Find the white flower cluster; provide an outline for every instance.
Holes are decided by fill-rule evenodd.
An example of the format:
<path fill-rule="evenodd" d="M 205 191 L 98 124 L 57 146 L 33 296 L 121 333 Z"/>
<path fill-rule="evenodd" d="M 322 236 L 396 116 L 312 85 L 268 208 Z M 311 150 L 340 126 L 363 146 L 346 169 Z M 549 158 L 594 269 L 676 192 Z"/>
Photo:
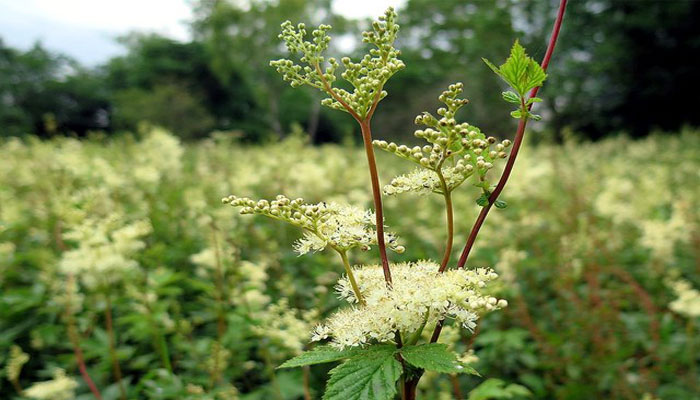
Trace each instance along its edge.
<path fill-rule="evenodd" d="M 389 195 L 402 194 L 400 193 L 413 192 L 422 195 L 433 193 L 442 193 L 441 183 L 436 172 L 426 169 L 417 168 L 409 174 L 397 176 L 387 185 L 383 189 L 384 194 Z M 458 165 L 454 167 L 443 168 L 442 172 L 447 184 L 448 188 L 453 189 L 459 186 L 464 180 L 470 176 L 472 170 L 471 166 Z"/>
<path fill-rule="evenodd" d="M 433 326 L 440 320 L 447 318 L 454 319 L 465 328 L 472 330 L 480 312 L 495 310 L 507 306 L 507 302 L 487 295 L 482 291 L 487 283 L 497 277 L 496 273 L 489 269 L 481 268 L 473 270 L 455 269 L 439 273 L 439 265 L 431 261 L 420 261 L 413 263 L 392 264 L 391 268 L 394 287 L 388 288 L 384 279 L 382 267 L 378 265 L 357 267 L 353 270 L 366 305 L 353 307 L 341 310 L 332 315 L 325 323 L 316 327 L 311 341 L 319 341 L 330 337 L 332 345 L 341 348 L 363 345 L 372 342 L 393 342 L 397 329 L 404 337 L 418 333 L 426 326 Z M 338 281 L 337 289 L 340 298 L 354 304 L 358 302 L 347 276 Z"/>
<path fill-rule="evenodd" d="M 254 316 L 260 323 L 251 327 L 252 331 L 259 336 L 265 337 L 295 354 L 300 354 L 303 350 L 308 338 L 308 333 L 312 325 L 318 319 L 318 313 L 315 309 L 303 312 L 298 316 L 299 312 L 289 306 L 288 300 L 283 298 L 276 303 L 270 305 L 263 311 L 256 313 Z"/>
<path fill-rule="evenodd" d="M 370 211 L 351 206 L 334 203 L 322 204 L 327 217 L 321 218 L 317 224 L 315 233 L 306 232 L 303 237 L 296 242 L 294 248 L 301 256 L 311 251 L 321 251 L 329 245 L 341 250 L 347 250 L 358 247 L 365 251 L 370 249 L 370 245 L 375 245 L 377 241 L 375 226 L 375 215 Z M 398 244 L 396 234 L 389 232 L 385 232 L 385 241 L 389 248 L 399 253 L 403 252 L 404 248 Z"/>
<path fill-rule="evenodd" d="M 269 276 L 266 271 L 268 267 L 266 263 L 261 262 L 257 263 L 253 263 L 248 261 L 242 261 L 235 266 L 237 272 L 240 276 L 241 280 L 239 284 L 234 286 L 233 291 L 231 296 L 233 301 L 240 302 L 251 310 L 259 310 L 265 307 L 270 301 L 270 296 L 265 294 L 266 286 Z"/>
<path fill-rule="evenodd" d="M 672 311 L 690 318 L 700 317 L 700 291 L 693 288 L 690 282 L 681 279 L 671 282 L 670 285 L 677 297 L 676 299 L 669 304 L 669 307 Z"/>
<path fill-rule="evenodd" d="M 67 377 L 64 370 L 60 369 L 56 369 L 54 373 L 54 380 L 36 383 L 30 387 L 23 391 L 23 395 L 32 399 L 45 400 L 70 400 L 75 399 L 75 395 L 74 391 L 78 384 L 74 379 Z"/>
<path fill-rule="evenodd" d="M 284 196 L 280 195 L 273 201 L 262 200 L 256 201 L 246 198 L 238 198 L 232 195 L 221 200 L 233 206 L 243 207 L 240 214 L 261 214 L 280 220 L 288 222 L 303 229 L 305 235 L 295 243 L 295 250 L 301 255 L 313 251 L 320 251 L 329 246 L 339 251 L 346 251 L 358 247 L 363 250 L 369 250 L 371 245 L 376 244 L 375 216 L 371 211 L 363 210 L 357 207 L 335 203 L 305 204 L 302 198 L 291 200 Z M 406 249 L 398 244 L 397 235 L 385 231 L 385 240 L 387 247 L 398 253 L 402 253 Z"/>
<path fill-rule="evenodd" d="M 95 287 L 121 281 L 125 273 L 136 268 L 139 264 L 131 257 L 146 245 L 140 238 L 150 233 L 152 228 L 148 220 L 141 220 L 125 225 L 121 216 L 114 214 L 104 219 L 96 218 L 87 219 L 64 235 L 65 240 L 73 240 L 79 244 L 77 248 L 64 252 L 59 263 L 59 268 L 63 273 L 76 276 L 88 287 Z"/>
<path fill-rule="evenodd" d="M 155 128 L 150 130 L 147 137 L 139 144 L 139 150 L 136 154 L 135 165 L 133 169 L 133 175 L 136 180 L 151 185 L 155 185 L 165 176 L 170 176 L 177 173 L 181 168 L 181 160 L 184 150 L 178 138 L 159 128 Z"/>
<path fill-rule="evenodd" d="M 23 352 L 20 346 L 14 345 L 13 344 L 10 348 L 10 352 L 7 363 L 5 368 L 6 376 L 9 381 L 17 381 L 23 366 L 29 361 L 29 355 Z"/>

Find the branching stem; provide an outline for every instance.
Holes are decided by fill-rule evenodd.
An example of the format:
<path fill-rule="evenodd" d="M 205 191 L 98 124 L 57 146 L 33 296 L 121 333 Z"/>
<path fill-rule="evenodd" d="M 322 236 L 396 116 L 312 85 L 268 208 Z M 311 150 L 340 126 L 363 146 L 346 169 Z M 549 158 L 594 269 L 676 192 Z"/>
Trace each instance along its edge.
<path fill-rule="evenodd" d="M 489 204 L 482 209 L 470 233 L 457 265 L 457 268 L 463 268 L 466 264 L 467 259 L 479 231 L 492 205 L 498 197 L 503 189 L 509 177 L 516 159 L 523 137 L 527 119 L 521 119 L 519 123 L 511 152 L 503 173 L 496 187 L 489 197 Z M 561 27 L 567 3 L 567 0 L 560 0 L 557 16 L 554 25 L 547 49 L 541 65 L 544 71 L 546 71 L 552 56 Z M 432 343 L 437 342 L 441 333 L 443 321 L 438 321 L 434 329 L 430 342 Z M 540 87 L 534 87 L 530 93 L 530 97 L 535 97 Z M 532 105 L 527 107 L 528 112 Z"/>
<path fill-rule="evenodd" d="M 325 78 L 318 63 L 317 62 L 314 66 L 326 92 L 346 109 L 360 125 L 368 164 L 371 181 L 376 220 L 377 244 L 380 254 L 385 281 L 389 287 L 392 283 L 391 274 L 386 249 L 384 234 L 384 224 L 380 185 L 378 175 L 376 161 L 372 141 L 371 124 L 370 124 L 372 116 L 380 99 L 381 89 L 377 93 L 369 110 L 365 117 L 361 116 L 335 92 Z"/>

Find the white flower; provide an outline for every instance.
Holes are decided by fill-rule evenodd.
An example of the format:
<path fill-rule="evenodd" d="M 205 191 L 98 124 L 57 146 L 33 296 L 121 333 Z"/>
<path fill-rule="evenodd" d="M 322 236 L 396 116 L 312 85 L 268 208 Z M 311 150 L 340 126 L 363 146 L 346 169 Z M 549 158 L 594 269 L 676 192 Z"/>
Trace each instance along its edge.
<path fill-rule="evenodd" d="M 682 280 L 678 280 L 670 283 L 670 285 L 676 294 L 677 298 L 669 304 L 669 308 L 673 311 L 684 316 L 691 318 L 700 316 L 700 291 L 694 289 L 688 281 Z"/>
<path fill-rule="evenodd" d="M 386 195 L 393 195 L 408 192 L 413 192 L 423 196 L 432 193 L 441 193 L 442 190 L 439 178 L 436 172 L 430 169 L 421 168 L 417 168 L 410 173 L 396 177 L 391 181 L 389 185 L 384 186 L 383 190 Z M 471 169 L 448 167 L 443 167 L 441 171 L 448 187 L 451 191 L 465 181 L 471 174 Z"/>

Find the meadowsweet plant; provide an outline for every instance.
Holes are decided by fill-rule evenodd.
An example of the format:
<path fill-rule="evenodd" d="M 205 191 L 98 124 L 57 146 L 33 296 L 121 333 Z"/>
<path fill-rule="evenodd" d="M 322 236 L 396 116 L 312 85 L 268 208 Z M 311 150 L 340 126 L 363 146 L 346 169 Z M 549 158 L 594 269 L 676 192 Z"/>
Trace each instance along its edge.
<path fill-rule="evenodd" d="M 357 62 L 348 57 L 337 59 L 324 55 L 330 44 L 330 26 L 323 24 L 309 34 L 304 24 L 283 23 L 280 36 L 294 58 L 273 61 L 269 63 L 294 87 L 309 86 L 326 94 L 322 105 L 348 113 L 360 125 L 372 188 L 373 210 L 368 211 L 348 205 L 329 202 L 308 205 L 301 198 L 292 200 L 281 194 L 272 200 L 253 200 L 232 195 L 221 200 L 240 209 L 241 214 L 262 215 L 300 227 L 304 234 L 294 245 L 299 255 L 331 248 L 340 255 L 345 273 L 336 284 L 337 297 L 349 303 L 312 329 L 311 341 L 325 343 L 282 364 L 281 369 L 338 361 L 343 362 L 331 371 L 323 399 L 391 399 L 400 391 L 403 399 L 415 399 L 418 382 L 425 371 L 478 374 L 468 363 L 472 358 L 460 356 L 443 343 L 437 343 L 444 325 L 454 320 L 454 326 L 473 331 L 481 314 L 507 307 L 507 301 L 491 295 L 487 284 L 498 276 L 491 268 L 465 268 L 469 250 L 491 206 L 506 207 L 498 197 L 510 173 L 528 120 L 540 118 L 529 110 L 539 100 L 535 94 L 546 78 L 545 70 L 548 57 L 542 67 L 527 55 L 524 48 L 516 41 L 507 60 L 499 66 L 483 61 L 513 89 L 502 93 L 504 100 L 518 106 L 510 115 L 520 122 L 514 143 L 507 139 L 500 141 L 471 124 L 457 120 L 457 113 L 468 101 L 459 97 L 464 88 L 462 83 L 451 84 L 438 98 L 445 105 L 437 110 L 437 116 L 427 112 L 416 117 L 415 123 L 425 128 L 415 131 L 415 136 L 426 141 L 424 146 L 409 146 L 372 139 L 371 121 L 380 101 L 387 96 L 384 86 L 391 77 L 405 67 L 394 44 L 399 28 L 395 11 L 391 7 L 363 35 L 363 42 L 370 45 L 369 51 Z M 413 192 L 420 194 L 434 193 L 445 197 L 447 239 L 441 263 L 425 260 L 402 263 L 389 263 L 386 248 L 402 253 L 405 249 L 395 234 L 386 232 L 374 146 L 417 164 L 415 171 L 395 178 L 382 190 L 385 195 Z M 454 234 L 452 193 L 467 182 L 478 190 L 474 200 L 483 209 L 455 268 L 449 268 Z M 369 250 L 374 246 L 378 247 L 380 264 L 352 266 L 347 253 L 354 249 Z M 496 185 L 490 171 L 507 157 L 505 171 Z M 563 14 L 564 1 L 548 52 L 550 58 Z M 425 328 L 433 330 L 430 340 L 423 339 Z M 346 83 L 339 87 L 338 74 Z M 513 146 L 509 157 L 506 151 Z"/>

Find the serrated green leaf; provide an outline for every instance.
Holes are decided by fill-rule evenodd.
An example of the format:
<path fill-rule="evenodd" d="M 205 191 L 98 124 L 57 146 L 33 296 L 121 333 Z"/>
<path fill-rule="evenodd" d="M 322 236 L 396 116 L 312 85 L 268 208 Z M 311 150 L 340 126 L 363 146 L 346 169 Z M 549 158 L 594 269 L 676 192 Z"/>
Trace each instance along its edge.
<path fill-rule="evenodd" d="M 488 206 L 489 202 L 488 197 L 486 194 L 482 194 L 476 201 L 476 203 L 480 206 L 484 207 Z"/>
<path fill-rule="evenodd" d="M 351 349 L 339 350 L 335 349 L 330 346 L 320 346 L 312 350 L 305 352 L 298 356 L 286 361 L 277 368 L 291 368 L 295 367 L 325 363 L 336 361 L 343 359 L 349 358 L 358 353 L 359 349 Z"/>
<path fill-rule="evenodd" d="M 542 99 L 538 97 L 531 97 L 526 103 L 526 105 L 530 105 L 530 104 L 542 102 Z"/>
<path fill-rule="evenodd" d="M 520 97 L 524 97 L 528 91 L 537 86 L 541 86 L 546 78 L 546 74 L 539 64 L 527 55 L 524 49 L 516 39 L 509 56 L 501 66 L 497 67 L 492 63 L 485 59 L 483 59 L 486 64 L 507 83 L 515 90 Z"/>
<path fill-rule="evenodd" d="M 482 58 L 483 62 L 495 73 L 500 76 L 501 76 L 501 74 L 498 68 L 491 62 L 485 58 Z"/>
<path fill-rule="evenodd" d="M 466 373 L 479 375 L 472 367 L 463 364 L 458 361 L 456 355 L 453 351 L 448 350 L 447 345 L 442 343 L 431 343 L 415 346 L 405 346 L 400 351 L 402 356 L 405 361 L 414 366 L 422 369 L 444 373 Z"/>
<path fill-rule="evenodd" d="M 501 200 L 496 200 L 494 203 L 494 205 L 498 208 L 503 209 L 507 207 L 507 203 L 505 201 Z"/>
<path fill-rule="evenodd" d="M 359 352 L 347 361 L 330 371 L 331 376 L 327 383 L 326 390 L 323 397 L 324 400 L 359 400 L 363 399 L 384 400 L 392 400 L 396 393 L 396 382 L 401 374 L 401 365 L 395 357 L 397 349 L 393 346 L 387 345 L 385 346 L 374 346 Z"/>
<path fill-rule="evenodd" d="M 510 113 L 510 114 L 513 118 L 518 119 L 520 119 L 522 116 L 522 111 L 520 110 L 515 110 Z"/>
<path fill-rule="evenodd" d="M 512 103 L 519 104 L 521 100 L 520 96 L 519 96 L 515 93 L 511 91 L 504 91 L 503 93 L 502 91 L 502 96 L 505 101 Z"/>

